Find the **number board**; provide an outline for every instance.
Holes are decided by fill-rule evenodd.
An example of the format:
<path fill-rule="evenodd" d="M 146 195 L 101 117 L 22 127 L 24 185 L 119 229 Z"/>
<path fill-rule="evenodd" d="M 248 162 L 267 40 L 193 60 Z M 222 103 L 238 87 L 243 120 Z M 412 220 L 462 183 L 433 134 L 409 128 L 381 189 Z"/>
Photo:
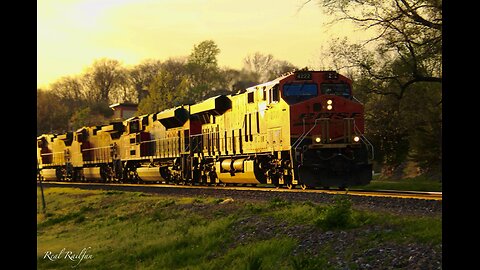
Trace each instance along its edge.
<path fill-rule="evenodd" d="M 296 81 L 297 80 L 311 80 L 312 78 L 312 73 L 308 72 L 299 72 L 295 74 Z"/>

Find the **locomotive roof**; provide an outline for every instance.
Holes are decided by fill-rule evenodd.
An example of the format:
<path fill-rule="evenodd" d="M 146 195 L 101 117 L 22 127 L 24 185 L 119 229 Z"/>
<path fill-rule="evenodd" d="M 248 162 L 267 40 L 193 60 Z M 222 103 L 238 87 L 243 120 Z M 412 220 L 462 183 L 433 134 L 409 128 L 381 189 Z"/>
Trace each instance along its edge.
<path fill-rule="evenodd" d="M 289 72 L 289 73 L 283 75 L 271 81 L 268 81 L 268 82 L 256 85 L 246 88 L 246 92 L 250 92 L 254 91 L 259 87 L 267 87 L 272 86 L 278 83 L 283 79 L 293 74 L 293 72 Z"/>
<path fill-rule="evenodd" d="M 268 88 L 278 83 L 282 80 L 298 72 L 321 73 L 321 72 L 325 73 L 329 73 L 333 72 L 338 74 L 336 71 L 332 70 L 309 70 L 305 68 L 306 69 L 295 70 L 286 73 L 279 77 L 265 83 L 260 84 L 249 87 L 244 91 L 239 91 L 242 92 L 250 92 L 254 91 L 259 88 L 264 87 Z"/>
<path fill-rule="evenodd" d="M 138 116 L 134 116 L 129 118 L 123 121 L 128 122 L 129 122 L 135 119 L 138 119 Z"/>
<path fill-rule="evenodd" d="M 55 137 L 57 135 L 53 134 L 43 134 L 39 136 L 37 136 L 37 140 L 39 140 L 43 138 L 47 139 L 45 138 L 49 137 L 53 137 L 51 136 Z"/>
<path fill-rule="evenodd" d="M 181 106 L 177 106 L 172 108 L 168 108 L 159 112 L 156 113 L 157 115 L 174 115 L 174 112 L 178 109 L 185 109 L 186 105 L 179 105 Z M 167 116 L 169 117 L 171 116 Z"/>
<path fill-rule="evenodd" d="M 130 102 L 125 102 L 123 103 L 115 103 L 110 105 L 109 107 L 113 109 L 113 108 L 118 107 L 120 106 L 125 107 L 137 108 L 138 106 L 138 104 Z"/>
<path fill-rule="evenodd" d="M 198 103 L 191 106 L 190 107 L 190 112 L 193 116 L 193 114 L 202 113 L 213 113 L 220 114 L 227 110 L 231 108 L 231 100 L 225 95 L 216 95 L 218 96 L 211 97 Z"/>

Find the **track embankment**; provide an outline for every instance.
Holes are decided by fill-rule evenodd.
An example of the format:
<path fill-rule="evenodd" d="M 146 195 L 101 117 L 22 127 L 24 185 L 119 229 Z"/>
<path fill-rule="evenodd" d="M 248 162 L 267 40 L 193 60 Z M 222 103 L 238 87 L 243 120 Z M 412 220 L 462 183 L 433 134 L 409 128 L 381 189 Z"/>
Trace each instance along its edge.
<path fill-rule="evenodd" d="M 71 187 L 83 189 L 106 190 L 113 190 L 135 192 L 142 192 L 172 196 L 193 197 L 199 196 L 201 197 L 230 198 L 241 201 L 269 201 L 275 198 L 296 202 L 300 202 L 309 201 L 317 203 L 333 203 L 336 196 L 343 195 L 348 195 L 355 208 L 363 210 L 384 211 L 397 214 L 418 215 L 441 215 L 442 211 L 442 206 L 441 193 L 435 192 L 428 193 L 422 192 L 375 191 L 349 190 L 344 191 L 340 190 L 321 190 L 317 189 L 307 190 L 296 189 L 290 190 L 286 189 L 253 187 L 216 187 L 194 186 L 181 186 L 157 184 L 148 185 L 136 184 L 73 183 L 71 182 L 42 182 L 43 187 Z"/>

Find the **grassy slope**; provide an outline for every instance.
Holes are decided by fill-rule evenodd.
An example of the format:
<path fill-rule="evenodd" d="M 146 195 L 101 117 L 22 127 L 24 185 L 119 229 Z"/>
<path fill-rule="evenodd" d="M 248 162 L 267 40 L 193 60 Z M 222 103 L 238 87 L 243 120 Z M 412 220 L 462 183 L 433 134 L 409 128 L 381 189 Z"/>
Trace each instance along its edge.
<path fill-rule="evenodd" d="M 422 176 L 417 176 L 419 177 L 406 178 L 398 180 L 386 179 L 379 179 L 378 177 L 374 177 L 374 178 L 369 185 L 356 187 L 350 187 L 353 188 L 371 189 L 378 190 L 397 190 L 420 191 L 442 191 L 442 182 L 432 179 L 427 178 Z"/>
<path fill-rule="evenodd" d="M 78 263 L 63 258 L 55 261 L 44 259 L 45 252 L 59 253 L 63 248 L 79 253 L 85 247 L 94 258 L 84 260 L 78 264 L 77 269 L 259 269 L 260 265 L 265 269 L 331 269 L 327 259 L 335 255 L 329 246 L 319 247 L 320 255 L 312 257 L 302 253 L 292 257 L 292 253 L 298 245 L 298 239 L 284 235 L 263 239 L 254 239 L 237 244 L 238 234 L 250 227 L 239 229 L 243 221 L 258 217 L 264 217 L 292 226 L 300 224 L 320 228 L 325 231 L 330 230 L 352 230 L 372 226 L 394 228 L 394 230 L 369 230 L 348 247 L 345 253 L 347 257 L 358 249 L 364 249 L 379 243 L 390 242 L 400 243 L 414 242 L 438 245 L 441 241 L 441 217 L 429 218 L 400 217 L 391 215 L 353 211 L 348 206 L 348 202 L 340 200 L 336 206 L 320 205 L 308 202 L 296 204 L 281 200 L 274 200 L 260 204 L 236 201 L 226 204 L 220 204 L 224 200 L 204 197 L 190 198 L 177 198 L 130 192 L 104 191 L 89 191 L 65 188 L 47 188 L 45 194 L 48 212 L 37 214 L 37 257 L 38 269 L 70 269 Z M 38 199 L 38 209 L 42 208 L 39 194 Z"/>

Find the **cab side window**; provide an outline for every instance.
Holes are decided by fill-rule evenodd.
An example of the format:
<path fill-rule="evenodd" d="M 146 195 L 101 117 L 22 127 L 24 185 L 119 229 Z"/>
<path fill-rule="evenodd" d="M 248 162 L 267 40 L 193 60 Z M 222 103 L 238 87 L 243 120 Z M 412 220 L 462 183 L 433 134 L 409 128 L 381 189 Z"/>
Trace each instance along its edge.
<path fill-rule="evenodd" d="M 135 121 L 130 122 L 130 131 L 129 129 L 130 134 L 132 133 L 136 133 L 139 132 L 139 121 L 137 120 Z"/>

